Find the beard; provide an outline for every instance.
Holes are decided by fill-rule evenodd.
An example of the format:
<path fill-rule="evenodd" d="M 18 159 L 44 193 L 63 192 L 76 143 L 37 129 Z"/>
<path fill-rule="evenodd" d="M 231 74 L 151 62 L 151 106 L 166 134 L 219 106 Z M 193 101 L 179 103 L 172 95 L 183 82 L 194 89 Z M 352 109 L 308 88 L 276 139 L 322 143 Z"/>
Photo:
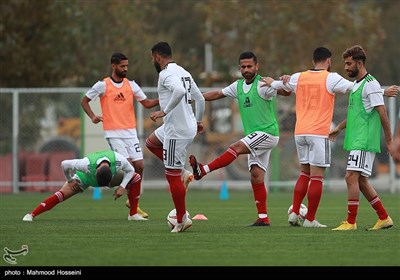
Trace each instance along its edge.
<path fill-rule="evenodd" d="M 359 72 L 357 68 L 352 70 L 347 71 L 348 76 L 352 78 L 356 77 L 357 76 Z"/>
<path fill-rule="evenodd" d="M 250 72 L 248 72 L 241 75 L 245 78 L 245 79 L 249 81 L 250 80 L 254 79 L 254 78 L 256 74 L 257 73 Z"/>
<path fill-rule="evenodd" d="M 159 73 L 161 72 L 161 67 L 159 63 L 155 62 L 154 63 L 155 68 L 158 74 Z"/>
<path fill-rule="evenodd" d="M 115 73 L 117 77 L 121 78 L 125 78 L 127 74 L 127 71 L 117 71 L 116 69 Z"/>

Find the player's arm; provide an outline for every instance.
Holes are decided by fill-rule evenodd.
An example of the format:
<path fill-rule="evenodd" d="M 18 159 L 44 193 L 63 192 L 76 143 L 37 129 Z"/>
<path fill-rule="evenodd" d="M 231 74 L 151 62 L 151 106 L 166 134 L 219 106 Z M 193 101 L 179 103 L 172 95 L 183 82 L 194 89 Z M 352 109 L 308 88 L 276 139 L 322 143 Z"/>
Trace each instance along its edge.
<path fill-rule="evenodd" d="M 158 105 L 159 105 L 159 100 L 158 98 L 154 99 L 149 99 L 147 98 L 141 101 L 139 101 L 145 108 L 149 109 L 154 107 Z"/>
<path fill-rule="evenodd" d="M 175 108 L 186 94 L 186 90 L 182 83 L 182 81 L 176 76 L 171 75 L 166 78 L 165 77 L 164 83 L 163 85 L 171 91 L 171 97 L 168 104 L 160 111 L 153 112 L 150 114 L 150 118 L 154 121 L 165 116 Z"/>
<path fill-rule="evenodd" d="M 400 87 L 396 85 L 392 85 L 392 86 L 387 87 L 389 88 L 384 89 L 383 95 L 389 97 L 396 97 L 398 94 L 400 90 Z"/>
<path fill-rule="evenodd" d="M 134 167 L 130 164 L 126 158 L 122 157 L 121 160 L 121 170 L 123 171 L 124 175 L 122 180 L 119 186 L 125 189 L 129 182 L 133 177 L 135 173 L 135 171 Z"/>
<path fill-rule="evenodd" d="M 399 118 L 398 118 L 396 130 L 394 138 L 392 145 L 392 155 L 393 159 L 396 163 L 400 163 L 400 109 L 399 112 Z"/>
<path fill-rule="evenodd" d="M 130 85 L 134 94 L 135 99 L 142 104 L 145 108 L 149 109 L 159 105 L 159 99 L 157 98 L 153 99 L 149 99 L 140 87 L 134 80 L 130 81 Z"/>
<path fill-rule="evenodd" d="M 269 77 L 263 77 L 260 81 L 264 83 L 260 86 L 264 87 L 266 86 L 276 90 L 278 95 L 287 96 L 291 95 L 291 94 L 297 83 L 295 79 L 293 76 L 288 75 L 284 75 L 280 77 L 280 80 L 274 80 L 273 78 Z"/>
<path fill-rule="evenodd" d="M 81 100 L 80 105 L 81 103 L 81 106 L 85 112 L 94 124 L 96 124 L 102 121 L 102 116 L 97 116 L 92 110 L 89 104 L 89 102 L 94 98 L 90 98 L 90 96 L 98 96 L 98 93 L 96 87 L 98 87 L 99 86 L 101 82 L 98 82 L 91 88 Z"/>
<path fill-rule="evenodd" d="M 194 81 L 192 83 L 191 97 L 195 102 L 195 116 L 197 123 L 197 133 L 202 133 L 204 129 L 202 122 L 203 116 L 204 118 L 205 108 L 205 99 L 201 92 Z"/>
<path fill-rule="evenodd" d="M 61 167 L 63 172 L 66 179 L 69 183 L 72 181 L 72 173 L 73 173 L 77 170 L 87 171 L 84 168 L 88 166 L 86 165 L 79 164 L 81 160 L 77 159 L 73 159 L 71 160 L 63 160 L 61 163 Z"/>
<path fill-rule="evenodd" d="M 340 123 L 333 129 L 329 132 L 328 137 L 330 141 L 334 142 L 338 134 L 345 128 L 346 128 L 347 120 L 347 118 Z"/>
<path fill-rule="evenodd" d="M 389 120 L 386 109 L 384 105 L 380 105 L 373 108 L 379 113 L 382 127 L 385 135 L 387 151 L 388 151 L 390 155 L 393 155 L 392 150 L 392 135 L 391 133 Z"/>
<path fill-rule="evenodd" d="M 221 89 L 217 90 L 214 90 L 203 93 L 203 98 L 204 96 L 205 101 L 211 101 L 220 99 L 226 97 L 226 95 L 224 95 Z"/>
<path fill-rule="evenodd" d="M 126 158 L 121 155 L 117 154 L 116 155 L 116 160 L 121 162 L 121 169 L 124 175 L 120 184 L 115 190 L 113 195 L 115 200 L 124 195 L 125 193 L 126 187 L 130 181 L 135 179 L 140 180 L 140 175 L 136 174 L 137 177 L 133 178 L 135 174 L 135 172 L 134 167 L 130 164 Z"/>

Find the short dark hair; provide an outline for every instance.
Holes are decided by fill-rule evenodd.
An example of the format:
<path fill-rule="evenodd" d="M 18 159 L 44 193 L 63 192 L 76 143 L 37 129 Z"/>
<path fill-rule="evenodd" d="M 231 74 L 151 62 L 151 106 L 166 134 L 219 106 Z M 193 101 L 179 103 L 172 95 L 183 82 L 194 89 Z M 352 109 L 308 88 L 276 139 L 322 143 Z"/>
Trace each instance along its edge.
<path fill-rule="evenodd" d="M 111 57 L 111 64 L 118 64 L 123 60 L 128 60 L 128 59 L 124 54 L 120 53 L 113 53 Z"/>
<path fill-rule="evenodd" d="M 362 47 L 360 45 L 356 45 L 349 48 L 342 54 L 344 60 L 345 59 L 349 57 L 353 57 L 351 58 L 356 61 L 362 60 L 362 61 L 365 65 L 366 58 L 366 54 Z"/>
<path fill-rule="evenodd" d="M 313 59 L 314 63 L 322 62 L 331 57 L 332 55 L 331 51 L 328 49 L 324 47 L 319 47 L 315 49 L 313 53 Z"/>
<path fill-rule="evenodd" d="M 257 63 L 257 57 L 253 52 L 249 51 L 244 51 L 246 52 L 242 52 L 239 57 L 239 63 L 240 61 L 240 60 L 245 59 L 253 59 L 254 62 Z"/>
<path fill-rule="evenodd" d="M 97 169 L 96 174 L 96 180 L 99 186 L 108 186 L 112 178 L 112 174 L 110 166 L 104 165 Z"/>
<path fill-rule="evenodd" d="M 172 50 L 170 46 L 167 42 L 158 42 L 158 43 L 154 45 L 151 49 L 152 54 L 158 53 L 159 54 L 163 57 L 172 57 Z"/>

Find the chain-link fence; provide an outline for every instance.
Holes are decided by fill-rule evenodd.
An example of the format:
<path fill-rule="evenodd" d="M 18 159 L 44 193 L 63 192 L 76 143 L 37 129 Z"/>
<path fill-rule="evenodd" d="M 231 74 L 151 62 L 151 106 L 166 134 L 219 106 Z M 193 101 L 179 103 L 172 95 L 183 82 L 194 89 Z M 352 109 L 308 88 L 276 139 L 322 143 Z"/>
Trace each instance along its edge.
<path fill-rule="evenodd" d="M 0 192 L 39 191 L 52 191 L 61 187 L 65 180 L 59 163 L 64 159 L 81 157 L 90 152 L 108 147 L 103 135 L 101 124 L 94 125 L 81 109 L 80 100 L 89 88 L 17 88 L 11 89 L 1 88 L 0 93 L 1 106 L 0 171 Z M 206 103 L 206 114 L 204 120 L 205 132 L 196 137 L 187 154 L 195 154 L 200 162 L 207 163 L 227 149 L 230 144 L 240 139 L 244 135 L 236 101 L 230 98 L 223 99 Z M 266 185 L 274 190 L 291 190 L 299 173 L 299 168 L 293 136 L 295 120 L 295 96 L 286 97 L 278 96 L 278 107 L 277 111 L 280 127 L 280 139 L 278 147 L 273 151 L 270 161 L 270 169 L 266 178 Z M 163 163 L 144 147 L 145 139 L 161 122 L 152 122 L 149 117 L 151 111 L 144 108 L 135 101 L 138 134 L 141 141 L 145 164 L 143 184 L 144 188 L 166 188 L 167 184 L 164 175 Z M 192 188 L 219 188 L 224 180 L 231 188 L 250 188 L 247 156 L 242 155 L 230 165 L 210 174 L 205 179 L 192 183 Z M 394 164 L 388 155 L 383 137 L 382 142 L 382 151 L 376 158 L 371 182 L 378 188 L 394 192 L 399 190 L 398 176 L 400 168 Z M 344 134 L 343 132 L 332 146 L 332 163 L 325 176 L 325 184 L 328 190 L 345 190 L 344 174 L 347 163 L 347 153 L 342 147 Z M 347 110 L 348 95 L 336 95 L 333 123 L 337 124 L 345 118 Z M 392 130 L 397 122 L 398 98 L 385 98 Z M 156 87 L 142 87 L 148 98 L 157 98 Z M 99 105 L 99 100 L 91 102 L 91 106 Z M 201 88 L 202 93 L 212 88 Z"/>

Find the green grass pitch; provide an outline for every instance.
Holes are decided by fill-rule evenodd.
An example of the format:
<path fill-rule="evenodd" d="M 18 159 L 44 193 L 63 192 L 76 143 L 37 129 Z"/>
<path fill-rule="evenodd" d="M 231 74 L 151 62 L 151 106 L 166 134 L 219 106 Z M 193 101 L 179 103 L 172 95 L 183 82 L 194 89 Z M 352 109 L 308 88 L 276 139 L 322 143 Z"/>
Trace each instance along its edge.
<path fill-rule="evenodd" d="M 291 203 L 292 192 L 268 192 L 268 212 L 271 223 L 271 227 L 248 227 L 257 218 L 252 191 L 229 190 L 229 200 L 220 200 L 218 190 L 202 190 L 194 189 L 187 192 L 187 208 L 192 217 L 196 214 L 204 214 L 208 221 L 194 220 L 191 228 L 180 234 L 171 234 L 166 222 L 166 216 L 173 207 L 170 193 L 165 190 L 144 190 L 139 206 L 149 214 L 149 221 L 127 221 L 128 210 L 125 206 L 126 196 L 114 201 L 111 190 L 103 191 L 101 200 L 93 200 L 91 190 L 73 197 L 39 216 L 32 222 L 23 222 L 21 218 L 52 193 L 36 193 L 0 194 L 0 250 L 6 247 L 12 250 L 21 249 L 22 245 L 29 245 L 29 254 L 16 256 L 18 266 L 400 266 L 400 194 L 381 193 L 380 197 L 395 225 L 389 229 L 371 232 L 364 229 L 372 227 L 377 220 L 377 216 L 364 197 L 360 197 L 360 204 L 357 222 L 358 230 L 349 232 L 332 231 L 347 215 L 347 194 L 324 192 L 317 214 L 318 220 L 329 228 L 314 228 L 290 227 L 287 222 L 287 210 Z M 9 266 L 4 259 L 0 259 L 1 266 Z"/>

